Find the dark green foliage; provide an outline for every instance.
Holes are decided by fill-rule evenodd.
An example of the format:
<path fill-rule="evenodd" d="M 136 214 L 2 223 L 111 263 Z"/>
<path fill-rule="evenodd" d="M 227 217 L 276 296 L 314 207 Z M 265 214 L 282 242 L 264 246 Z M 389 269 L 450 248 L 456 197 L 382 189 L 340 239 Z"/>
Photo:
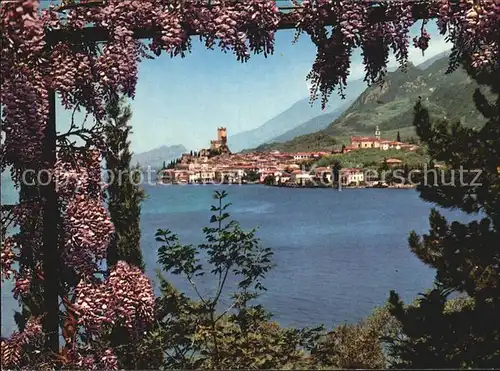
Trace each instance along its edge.
<path fill-rule="evenodd" d="M 341 173 L 342 166 L 340 161 L 334 161 L 331 167 L 332 167 L 332 181 L 335 182 L 339 182 L 340 178 L 340 171 Z"/>
<path fill-rule="evenodd" d="M 478 88 L 474 94 L 474 104 L 488 122 L 479 130 L 464 127 L 459 123 L 449 123 L 443 120 L 433 121 L 421 102 L 416 103 L 414 124 L 421 140 L 427 145 L 429 153 L 433 160 L 446 163 L 447 169 L 444 174 L 445 183 L 438 176 L 435 184 L 420 185 L 418 189 L 422 198 L 446 208 L 457 208 L 469 213 L 481 213 L 481 219 L 466 224 L 457 222 L 450 223 L 435 209 L 430 214 L 430 233 L 420 237 L 413 231 L 408 239 L 412 252 L 423 262 L 436 270 L 435 288 L 428 293 L 421 295 L 417 306 L 405 307 L 393 291 L 390 298 L 391 312 L 402 325 L 402 336 L 388 339 L 394 367 L 431 368 L 491 368 L 500 366 L 500 179 L 497 168 L 500 164 L 500 85 L 498 73 L 487 78 L 483 76 L 474 76 L 480 83 L 489 82 L 493 93 L 497 94 L 496 103 L 490 103 Z M 470 305 L 461 306 L 446 310 L 450 293 L 463 293 L 470 301 Z M 458 171 L 461 167 L 466 170 L 480 170 L 480 175 L 476 180 L 476 172 L 461 175 Z"/>
<path fill-rule="evenodd" d="M 316 132 L 318 133 L 307 134 L 299 136 L 290 141 L 283 143 L 274 143 L 264 144 L 256 148 L 257 151 L 264 151 L 277 150 L 285 152 L 315 151 L 324 150 L 332 150 L 337 144 L 337 140 L 332 135 L 321 132 Z"/>
<path fill-rule="evenodd" d="M 167 169 L 174 169 L 177 162 L 175 161 L 177 160 L 173 160 L 169 162 L 169 164 L 162 170 Z"/>
<path fill-rule="evenodd" d="M 260 176 L 258 172 L 251 170 L 249 172 L 248 170 L 242 178 L 242 180 L 246 182 L 251 183 L 259 182 L 260 180 Z"/>
<path fill-rule="evenodd" d="M 106 165 L 110 177 L 108 183 L 107 194 L 109 211 L 115 230 L 112 240 L 108 249 L 107 266 L 115 265 L 119 260 L 123 260 L 144 270 L 144 265 L 140 245 L 140 228 L 139 224 L 141 208 L 141 204 L 145 197 L 144 191 L 138 186 L 141 176 L 139 168 L 131 168 L 130 163 L 132 155 L 129 148 L 130 144 L 128 137 L 131 128 L 128 123 L 133 115 L 129 106 L 125 106 L 124 98 L 110 101 L 107 107 L 107 120 L 105 128 L 107 151 L 105 155 Z"/>
<path fill-rule="evenodd" d="M 423 294 L 414 302 L 406 307 L 395 292 L 391 291 L 389 302 L 391 314 L 398 320 L 397 332 L 384 336 L 384 340 L 389 344 L 393 368 L 427 368 L 431 369 L 448 368 L 479 367 L 479 363 L 475 363 L 474 357 L 478 357 L 474 344 L 477 334 L 473 334 L 469 331 L 474 322 L 478 323 L 477 312 L 475 311 L 474 300 L 464 297 L 451 300 L 447 299 L 449 291 L 437 288 Z"/>
<path fill-rule="evenodd" d="M 315 368 L 319 366 L 331 369 L 382 369 L 387 367 L 387 362 L 382 343 L 381 338 L 389 336 L 396 336 L 399 331 L 398 325 L 385 307 L 374 310 L 373 314 L 362 321 L 352 324 L 343 324 L 333 329 L 324 336 L 322 336 L 311 351 L 311 366 Z"/>
<path fill-rule="evenodd" d="M 411 136 L 409 138 L 404 141 L 410 144 L 419 144 L 417 139 L 415 137 Z"/>
<path fill-rule="evenodd" d="M 399 142 L 401 142 L 401 138 L 399 130 L 398 129 L 397 134 L 396 141 Z"/>
<path fill-rule="evenodd" d="M 264 184 L 270 186 L 275 184 L 275 177 L 271 175 L 268 175 L 264 180 Z"/>
<path fill-rule="evenodd" d="M 389 170 L 389 167 L 387 163 L 387 159 L 385 156 L 379 169 L 380 174 L 381 173 Z"/>

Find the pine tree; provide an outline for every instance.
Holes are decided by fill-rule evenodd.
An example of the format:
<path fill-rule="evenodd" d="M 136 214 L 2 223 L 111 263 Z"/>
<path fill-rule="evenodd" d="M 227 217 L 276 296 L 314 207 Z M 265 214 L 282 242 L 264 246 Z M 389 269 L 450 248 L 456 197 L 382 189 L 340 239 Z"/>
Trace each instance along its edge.
<path fill-rule="evenodd" d="M 459 123 L 450 123 L 443 121 L 433 122 L 421 102 L 416 103 L 414 122 L 418 136 L 427 146 L 431 157 L 437 161 L 445 162 L 450 169 L 446 171 L 446 182 L 436 186 L 422 184 L 418 188 L 422 198 L 445 208 L 457 208 L 469 214 L 481 213 L 481 217 L 467 224 L 456 222 L 449 223 L 437 210 L 433 209 L 430 216 L 430 232 L 422 237 L 412 232 L 409 238 L 410 249 L 423 262 L 436 270 L 435 287 L 420 297 L 415 305 L 405 306 L 396 293 L 392 291 L 389 300 L 392 313 L 402 326 L 402 336 L 388 340 L 395 367 L 414 368 L 492 368 L 500 366 L 500 181 L 497 168 L 500 164 L 500 74 L 487 76 L 472 75 L 480 83 L 490 83 L 491 90 L 496 97 L 496 104 L 489 103 L 478 88 L 474 94 L 474 102 L 479 112 L 489 121 L 479 130 L 462 127 Z M 465 304 L 455 308 L 449 308 L 451 292 L 461 294 L 466 298 Z M 474 172 L 460 175 L 458 171 L 461 167 Z M 480 171 L 480 177 L 476 180 L 476 169 Z M 451 180 L 455 180 L 455 185 L 449 185 Z"/>
<path fill-rule="evenodd" d="M 129 148 L 130 144 L 128 137 L 131 131 L 130 120 L 132 116 L 131 107 L 125 104 L 125 100 L 122 98 L 111 101 L 107 107 L 107 120 L 105 126 L 107 152 L 105 156 L 107 169 L 112 176 L 107 191 L 109 212 L 115 228 L 115 232 L 109 247 L 107 261 L 108 267 L 116 264 L 119 260 L 123 260 L 144 270 L 143 258 L 140 248 L 140 239 L 141 233 L 139 223 L 142 202 L 145 198 L 145 193 L 138 185 L 141 175 L 138 167 L 131 168 L 131 160 L 132 154 Z"/>
<path fill-rule="evenodd" d="M 396 140 L 397 142 L 401 142 L 401 138 L 399 130 L 397 132 L 397 139 Z"/>

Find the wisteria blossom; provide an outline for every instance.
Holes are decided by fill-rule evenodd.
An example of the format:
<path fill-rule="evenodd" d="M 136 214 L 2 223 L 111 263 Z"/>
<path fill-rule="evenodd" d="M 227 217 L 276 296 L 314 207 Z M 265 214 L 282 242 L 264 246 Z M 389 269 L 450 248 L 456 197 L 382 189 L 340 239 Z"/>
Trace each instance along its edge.
<path fill-rule="evenodd" d="M 131 266 L 121 260 L 112 269 L 108 278 L 103 282 L 94 283 L 89 280 L 82 280 L 77 287 L 77 294 L 75 308 L 79 316 L 79 320 L 89 331 L 100 331 L 108 324 L 121 324 L 132 331 L 153 320 L 154 294 L 151 283 L 137 267 Z"/>

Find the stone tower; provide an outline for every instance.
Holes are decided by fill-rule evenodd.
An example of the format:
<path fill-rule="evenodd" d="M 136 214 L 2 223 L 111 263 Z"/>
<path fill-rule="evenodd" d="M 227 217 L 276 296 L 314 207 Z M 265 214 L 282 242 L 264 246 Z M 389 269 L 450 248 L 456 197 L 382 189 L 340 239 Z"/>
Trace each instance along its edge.
<path fill-rule="evenodd" d="M 380 132 L 379 127 L 377 124 L 375 131 L 375 138 L 379 140 L 380 140 Z"/>
<path fill-rule="evenodd" d="M 217 130 L 217 141 L 218 141 L 222 144 L 228 143 L 227 142 L 227 129 L 224 127 L 219 127 Z"/>

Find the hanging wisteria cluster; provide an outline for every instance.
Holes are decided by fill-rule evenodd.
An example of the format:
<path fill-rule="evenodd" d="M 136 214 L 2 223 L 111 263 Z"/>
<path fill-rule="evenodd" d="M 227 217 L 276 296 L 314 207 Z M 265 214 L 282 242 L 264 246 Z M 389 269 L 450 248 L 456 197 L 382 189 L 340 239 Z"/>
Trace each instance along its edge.
<path fill-rule="evenodd" d="M 154 304 L 154 298 L 152 289 L 148 279 L 143 275 L 139 268 L 129 266 L 126 262 L 120 261 L 113 267 L 108 278 L 103 283 L 81 282 L 76 289 L 78 293 L 75 303 L 75 309 L 79 316 L 80 321 L 89 332 L 101 331 L 104 324 L 119 324 L 131 330 L 139 330 L 152 319 L 151 308 Z"/>
<path fill-rule="evenodd" d="M 42 328 L 39 317 L 33 317 L 28 320 L 24 329 L 22 332 L 14 332 L 7 341 L 2 341 L 0 350 L 1 352 L 1 363 L 0 365 L 2 369 L 8 369 L 21 363 L 23 358 L 27 358 L 31 357 L 25 353 L 23 355 L 23 345 L 35 345 L 40 344 L 43 340 L 43 335 Z"/>
<path fill-rule="evenodd" d="M 368 83 L 378 82 L 385 76 L 390 50 L 403 68 L 407 62 L 410 42 L 425 51 L 431 38 L 422 24 L 421 35 L 410 41 L 409 28 L 421 18 L 436 18 L 440 31 L 448 35 L 455 48 L 477 71 L 499 69 L 500 3 L 496 0 L 466 0 L 398 1 L 384 2 L 383 18 L 373 17 L 376 7 L 373 3 L 356 0 L 336 1 L 332 0 L 300 1 L 293 12 L 282 13 L 272 0 L 241 1 L 107 0 L 89 7 L 95 0 L 81 0 L 79 5 L 60 12 L 53 6 L 42 10 L 37 0 L 2 2 L 0 7 L 2 63 L 0 69 L 2 84 L 0 103 L 2 107 L 2 150 L 1 169 L 11 168 L 14 181 L 20 186 L 26 170 L 49 170 L 56 182 L 59 210 L 62 217 L 60 256 L 61 261 L 77 278 L 77 284 L 63 287 L 61 292 L 69 309 L 77 315 L 77 323 L 90 332 L 101 325 L 111 325 L 119 317 L 127 328 L 138 328 L 152 319 L 154 298 L 150 282 L 139 270 L 121 263 L 110 269 L 108 278 L 96 278 L 100 262 L 105 259 L 107 247 L 113 228 L 102 202 L 103 188 L 100 182 L 100 164 L 99 140 L 81 153 L 69 152 L 59 153 L 56 165 L 43 164 L 44 133 L 49 113 L 48 91 L 56 90 L 66 109 L 83 108 L 98 120 L 104 116 L 104 104 L 117 94 L 134 97 L 140 60 L 160 55 L 164 52 L 171 56 L 183 56 L 191 50 L 191 36 L 197 35 L 207 47 L 234 53 L 238 61 L 246 62 L 252 53 L 273 54 L 274 33 L 285 23 L 308 35 L 317 47 L 316 59 L 307 78 L 311 81 L 313 99 L 320 93 L 323 105 L 336 89 L 343 95 L 349 73 L 351 55 L 356 47 L 361 49 Z M 3 227 L 0 264 L 3 278 L 15 277 L 15 294 L 20 297 L 29 293 L 33 277 L 44 280 L 40 264 L 42 204 L 35 191 L 12 210 L 13 221 L 24 230 L 24 235 L 7 236 Z M 99 349 L 95 357 L 81 354 L 72 344 L 73 365 L 89 368 L 95 367 L 116 368 L 117 364 L 112 349 Z M 21 359 L 18 353 L 28 336 L 17 334 L 7 341 L 2 341 L 2 353 L 14 355 L 1 358 L 6 368 L 16 366 Z M 87 29 L 89 25 L 105 36 L 107 42 L 101 43 Z M 29 246 L 31 263 L 15 265 Z M 150 38 L 139 40 L 136 36 L 141 33 Z"/>
<path fill-rule="evenodd" d="M 69 154 L 63 152 L 55 165 L 55 178 L 56 190 L 63 205 L 62 210 L 62 227 L 64 239 L 64 245 L 61 252 L 62 257 L 66 265 L 72 268 L 80 277 L 91 277 L 98 269 L 98 262 L 105 259 L 107 249 L 113 229 L 113 225 L 107 216 L 107 212 L 102 203 L 102 193 L 104 189 L 104 185 L 101 180 L 100 167 L 100 154 L 98 150 L 88 151 L 85 158 L 81 153 Z"/>

